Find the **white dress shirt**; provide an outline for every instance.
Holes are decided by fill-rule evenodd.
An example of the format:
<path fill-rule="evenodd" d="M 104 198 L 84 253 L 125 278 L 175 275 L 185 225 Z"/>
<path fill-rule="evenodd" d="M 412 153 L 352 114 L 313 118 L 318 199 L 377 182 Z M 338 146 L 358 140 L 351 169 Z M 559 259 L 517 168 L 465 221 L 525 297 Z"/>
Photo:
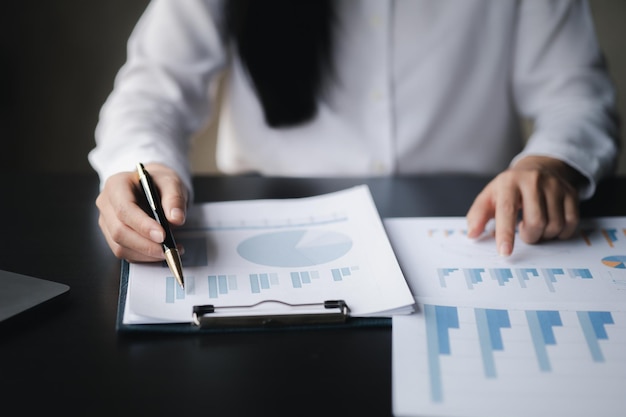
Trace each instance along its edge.
<path fill-rule="evenodd" d="M 137 162 L 162 162 L 177 170 L 191 188 L 189 154 L 191 136 L 206 123 L 214 106 L 211 92 L 217 76 L 228 68 L 220 117 L 216 158 L 219 170 L 229 174 L 249 172 L 282 176 L 371 176 L 425 173 L 461 173 L 494 175 L 525 155 L 545 155 L 563 160 L 586 176 L 590 185 L 580 193 L 583 199 L 592 195 L 597 181 L 615 170 L 618 126 L 614 117 L 615 93 L 596 40 L 588 5 L 582 1 L 557 0 L 525 1 L 503 0 L 337 0 L 339 15 L 333 53 L 336 78 L 328 94 L 319 103 L 317 117 L 297 127 L 274 129 L 265 125 L 262 109 L 244 70 L 232 48 L 223 43 L 221 1 L 204 0 L 152 0 L 128 41 L 128 59 L 116 77 L 114 89 L 102 108 L 96 132 L 96 146 L 88 158 L 103 181 L 116 172 L 133 170 Z M 534 120 L 535 129 L 526 145 L 521 137 L 519 116 Z"/>

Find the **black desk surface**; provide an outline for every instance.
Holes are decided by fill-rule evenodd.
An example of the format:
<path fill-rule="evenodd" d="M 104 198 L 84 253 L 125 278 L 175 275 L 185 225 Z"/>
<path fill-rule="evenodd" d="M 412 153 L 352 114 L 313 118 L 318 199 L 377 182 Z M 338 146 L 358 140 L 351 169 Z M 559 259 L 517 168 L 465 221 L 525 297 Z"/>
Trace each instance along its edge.
<path fill-rule="evenodd" d="M 0 397 L 3 407 L 2 415 L 38 415 L 49 412 L 61 415 L 224 416 L 306 416 L 310 415 L 391 416 L 391 328 L 195 335 L 117 335 L 115 325 L 119 286 L 120 264 L 107 247 L 97 225 L 97 211 L 94 203 L 98 190 L 97 178 L 92 175 L 0 176 L 2 232 L 0 242 L 0 268 L 71 285 L 71 291 L 66 299 L 0 324 Z M 464 177 L 430 177 L 383 179 L 272 179 L 256 177 L 200 177 L 195 179 L 197 201 L 298 197 L 331 192 L 363 183 L 369 185 L 382 217 L 411 216 L 463 216 L 488 179 Z M 626 177 L 602 183 L 594 199 L 582 205 L 582 216 L 626 216 Z"/>

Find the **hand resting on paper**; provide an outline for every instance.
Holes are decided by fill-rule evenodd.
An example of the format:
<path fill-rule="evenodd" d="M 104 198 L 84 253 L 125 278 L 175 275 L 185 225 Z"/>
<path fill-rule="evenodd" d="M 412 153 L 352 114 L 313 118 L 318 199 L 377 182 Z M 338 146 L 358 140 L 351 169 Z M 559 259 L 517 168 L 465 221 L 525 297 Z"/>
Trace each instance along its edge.
<path fill-rule="evenodd" d="M 518 228 L 520 237 L 524 242 L 531 244 L 550 239 L 566 239 L 572 236 L 579 222 L 578 188 L 584 181 L 583 176 L 564 162 L 551 158 L 539 156 L 529 156 L 521 160 L 511 168 L 504 171 L 494 178 L 475 199 L 467 214 L 468 234 L 469 238 L 476 238 L 483 233 L 488 220 L 495 219 L 495 236 L 498 253 L 503 256 L 509 256 L 513 250 L 516 227 Z M 518 215 L 521 211 L 521 219 L 518 224 Z"/>

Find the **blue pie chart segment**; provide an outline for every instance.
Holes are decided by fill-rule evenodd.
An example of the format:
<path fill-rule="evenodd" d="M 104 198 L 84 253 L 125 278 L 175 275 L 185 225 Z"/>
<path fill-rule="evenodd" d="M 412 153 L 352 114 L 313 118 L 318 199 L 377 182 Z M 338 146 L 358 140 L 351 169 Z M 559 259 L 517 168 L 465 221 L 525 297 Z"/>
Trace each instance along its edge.
<path fill-rule="evenodd" d="M 306 267 L 323 264 L 341 258 L 352 248 L 353 243 L 350 237 L 344 234 L 332 231 L 314 231 L 305 229 L 274 232 L 260 234 L 246 239 L 238 245 L 237 251 L 240 256 L 253 263 L 267 266 L 282 267 Z"/>

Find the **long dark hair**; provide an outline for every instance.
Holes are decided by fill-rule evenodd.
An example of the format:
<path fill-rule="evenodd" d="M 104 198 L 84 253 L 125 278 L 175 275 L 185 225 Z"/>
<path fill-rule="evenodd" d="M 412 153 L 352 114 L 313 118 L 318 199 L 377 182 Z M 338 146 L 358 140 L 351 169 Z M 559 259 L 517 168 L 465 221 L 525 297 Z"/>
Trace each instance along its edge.
<path fill-rule="evenodd" d="M 227 39 L 232 41 L 241 60 L 249 75 L 257 95 L 262 105 L 266 122 L 270 127 L 285 127 L 300 124 L 313 118 L 317 111 L 317 103 L 328 83 L 332 72 L 331 51 L 333 26 L 336 18 L 332 0 L 225 0 L 225 18 Z"/>

